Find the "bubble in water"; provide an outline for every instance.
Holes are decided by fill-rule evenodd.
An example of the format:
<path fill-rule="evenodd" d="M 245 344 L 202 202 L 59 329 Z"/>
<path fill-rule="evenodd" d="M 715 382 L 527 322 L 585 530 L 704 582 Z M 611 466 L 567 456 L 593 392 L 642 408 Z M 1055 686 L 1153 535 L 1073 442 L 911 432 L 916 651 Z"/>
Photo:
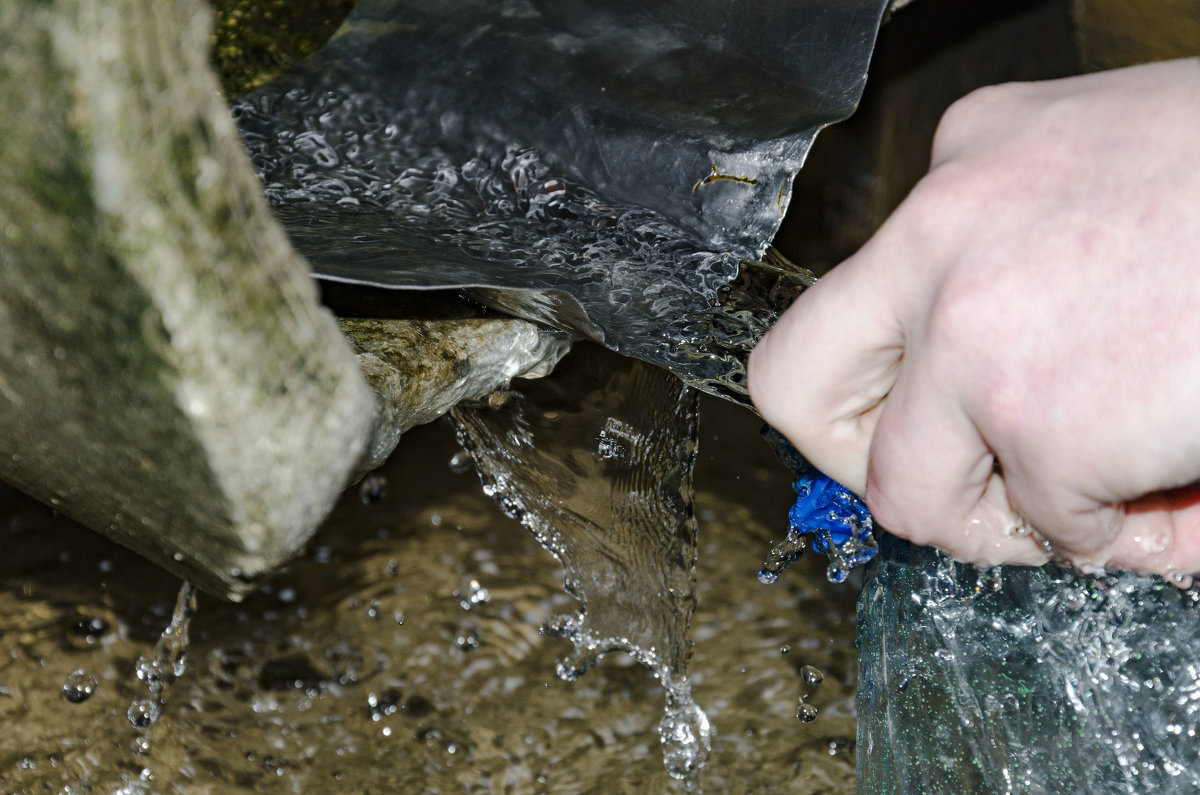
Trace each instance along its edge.
<path fill-rule="evenodd" d="M 805 684 L 811 687 L 816 685 L 823 681 L 824 676 L 822 671 L 811 665 L 804 665 L 801 670 L 801 675 Z"/>
<path fill-rule="evenodd" d="M 63 696 L 69 703 L 78 704 L 89 699 L 96 692 L 97 684 L 96 677 L 80 668 L 69 674 L 62 690 Z"/>
<path fill-rule="evenodd" d="M 796 717 L 803 722 L 808 723 L 815 721 L 818 715 L 818 710 L 815 706 L 801 701 L 797 708 Z"/>

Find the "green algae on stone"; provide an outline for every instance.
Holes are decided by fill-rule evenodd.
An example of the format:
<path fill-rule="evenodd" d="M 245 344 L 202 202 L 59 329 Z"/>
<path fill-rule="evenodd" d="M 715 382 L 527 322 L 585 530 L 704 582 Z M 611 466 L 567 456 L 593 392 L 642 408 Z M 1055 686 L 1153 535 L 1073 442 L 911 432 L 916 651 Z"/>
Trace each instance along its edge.
<path fill-rule="evenodd" d="M 227 97 L 235 97 L 271 79 L 292 63 L 313 53 L 331 37 L 355 5 L 358 0 L 207 0 L 216 12 L 217 20 L 213 36 L 212 61 Z"/>

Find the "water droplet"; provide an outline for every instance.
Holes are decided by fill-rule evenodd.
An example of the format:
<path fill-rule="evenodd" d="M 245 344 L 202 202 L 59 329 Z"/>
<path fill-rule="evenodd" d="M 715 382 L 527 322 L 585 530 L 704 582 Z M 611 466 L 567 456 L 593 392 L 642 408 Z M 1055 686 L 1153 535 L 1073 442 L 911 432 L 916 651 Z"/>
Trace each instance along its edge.
<path fill-rule="evenodd" d="M 1071 589 L 1063 592 L 1063 605 L 1069 610 L 1078 610 L 1084 607 L 1087 601 L 1087 595 L 1085 591 L 1081 589 Z"/>
<path fill-rule="evenodd" d="M 176 600 L 171 620 L 154 647 L 151 658 L 139 657 L 135 668 L 137 678 L 147 685 L 147 696 L 135 699 L 127 711 L 127 717 L 134 728 L 147 731 L 159 717 L 169 688 L 185 671 L 189 645 L 189 627 L 196 608 L 196 590 L 194 585 L 186 581 L 182 584 Z M 141 738 L 148 753 L 149 737 L 144 734 Z"/>
<path fill-rule="evenodd" d="M 681 691 L 674 693 L 668 692 L 666 709 L 658 729 L 666 767 L 670 775 L 677 780 L 687 780 L 702 767 L 711 747 L 711 729 L 706 713 L 692 700 L 689 692 Z"/>
<path fill-rule="evenodd" d="M 83 649 L 91 647 L 98 643 L 109 630 L 111 625 L 105 620 L 97 616 L 81 616 L 69 626 L 67 635 L 70 645 L 78 649 Z"/>
<path fill-rule="evenodd" d="M 391 690 L 381 694 L 370 692 L 368 696 L 368 715 L 372 721 L 378 722 L 398 711 L 401 698 L 399 691 Z"/>
<path fill-rule="evenodd" d="M 480 644 L 478 632 L 475 628 L 471 628 L 459 633 L 456 639 L 456 644 L 458 648 L 465 652 L 478 648 Z"/>
<path fill-rule="evenodd" d="M 827 567 L 826 574 L 827 580 L 832 583 L 839 584 L 845 582 L 849 575 L 851 569 L 839 560 L 836 560 Z"/>
<path fill-rule="evenodd" d="M 774 583 L 778 577 L 778 573 L 771 571 L 764 567 L 758 572 L 757 577 L 760 582 L 768 585 Z"/>
<path fill-rule="evenodd" d="M 1193 584 L 1193 577 L 1183 572 L 1175 571 L 1169 573 L 1167 578 L 1172 584 L 1181 589 L 1189 589 Z"/>
<path fill-rule="evenodd" d="M 779 653 L 782 655 L 786 655 L 790 653 L 792 649 L 791 645 L 785 644 L 780 647 Z"/>
<path fill-rule="evenodd" d="M 474 463 L 472 455 L 468 452 L 464 450 L 460 450 L 453 455 L 449 462 L 449 467 L 452 472 L 456 474 L 464 474 L 470 471 Z"/>
<path fill-rule="evenodd" d="M 780 574 L 793 562 L 800 559 L 808 544 L 807 538 L 800 533 L 789 532 L 787 538 L 771 547 L 766 560 L 757 575 L 760 582 L 767 584 L 775 582 Z"/>
<path fill-rule="evenodd" d="M 137 729 L 145 729 L 151 726 L 160 716 L 160 707 L 149 698 L 142 697 L 134 700 L 128 710 L 127 715 L 131 725 Z"/>
<path fill-rule="evenodd" d="M 824 678 L 823 672 L 814 666 L 810 665 L 804 665 L 801 670 L 802 679 L 806 685 L 812 687 L 822 682 Z"/>
<path fill-rule="evenodd" d="M 96 677 L 80 668 L 69 674 L 62 690 L 63 696 L 69 703 L 78 704 L 89 699 L 96 692 L 97 684 Z"/>
<path fill-rule="evenodd" d="M 815 721 L 818 715 L 818 709 L 814 706 L 804 702 L 800 702 L 797 708 L 796 717 L 803 722 L 808 723 Z"/>
<path fill-rule="evenodd" d="M 481 585 L 477 579 L 472 578 L 461 587 L 452 593 L 458 601 L 462 609 L 470 611 L 476 605 L 488 602 L 490 599 L 490 593 L 485 587 Z"/>

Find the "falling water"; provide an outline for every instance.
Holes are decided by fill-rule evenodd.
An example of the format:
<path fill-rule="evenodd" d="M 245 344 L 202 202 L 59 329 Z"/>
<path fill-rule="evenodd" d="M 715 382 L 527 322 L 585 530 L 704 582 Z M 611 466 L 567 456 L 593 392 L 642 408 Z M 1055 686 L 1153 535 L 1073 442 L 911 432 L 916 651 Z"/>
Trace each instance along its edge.
<path fill-rule="evenodd" d="M 135 751 L 140 755 L 148 754 L 150 747 L 150 736 L 151 728 L 161 715 L 169 690 L 176 680 L 185 671 L 189 646 L 189 627 L 196 608 L 196 589 L 190 582 L 184 581 L 180 587 L 171 620 L 154 647 L 151 657 L 140 656 L 136 665 L 136 677 L 147 687 L 147 695 L 136 698 L 131 704 L 127 714 L 130 724 L 141 732 L 135 741 Z"/>
<path fill-rule="evenodd" d="M 668 372 L 588 346 L 565 361 L 555 378 L 527 383 L 498 410 L 459 408 L 453 414 L 462 441 L 474 459 L 487 492 L 511 516 L 520 520 L 565 567 L 564 588 L 581 603 L 577 614 L 559 616 L 544 627 L 545 634 L 571 639 L 575 652 L 558 663 L 558 674 L 573 682 L 608 652 L 623 650 L 651 670 L 666 690 L 666 708 L 659 729 L 665 763 L 672 776 L 685 780 L 703 764 L 712 737 L 708 719 L 692 698 L 687 674 L 692 647 L 689 632 L 693 608 L 697 536 L 692 507 L 692 470 L 696 449 L 696 394 Z"/>

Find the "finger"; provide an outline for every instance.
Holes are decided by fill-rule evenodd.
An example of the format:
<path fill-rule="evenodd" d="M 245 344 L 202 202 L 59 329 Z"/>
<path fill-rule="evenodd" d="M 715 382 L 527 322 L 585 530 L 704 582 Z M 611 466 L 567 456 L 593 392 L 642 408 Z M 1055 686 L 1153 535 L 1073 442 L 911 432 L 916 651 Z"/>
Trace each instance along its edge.
<path fill-rule="evenodd" d="M 889 280 L 879 265 L 878 245 L 869 245 L 833 270 L 796 300 L 754 350 L 749 363 L 748 381 L 751 396 L 765 420 L 786 436 L 818 469 L 861 495 L 865 486 L 867 455 L 880 403 L 893 384 L 903 355 L 903 335 L 898 320 L 897 293 L 889 293 Z"/>
<path fill-rule="evenodd" d="M 1046 552 L 1027 531 L 1023 520 L 1011 510 L 1003 479 L 994 469 L 993 456 L 964 410 L 955 400 L 952 384 L 941 384 L 936 373 L 919 361 L 909 361 L 881 410 L 869 456 L 866 502 L 880 525 L 916 543 L 936 545 L 957 559 L 982 565 L 1009 564 L 1034 565 L 1047 561 Z"/>
<path fill-rule="evenodd" d="M 1098 549 L 1079 556 L 1092 566 L 1100 565 L 1134 570 L 1146 574 L 1159 574 L 1175 581 L 1200 572 L 1200 487 L 1193 486 L 1150 495 L 1113 510 L 1115 531 L 1112 540 Z"/>

